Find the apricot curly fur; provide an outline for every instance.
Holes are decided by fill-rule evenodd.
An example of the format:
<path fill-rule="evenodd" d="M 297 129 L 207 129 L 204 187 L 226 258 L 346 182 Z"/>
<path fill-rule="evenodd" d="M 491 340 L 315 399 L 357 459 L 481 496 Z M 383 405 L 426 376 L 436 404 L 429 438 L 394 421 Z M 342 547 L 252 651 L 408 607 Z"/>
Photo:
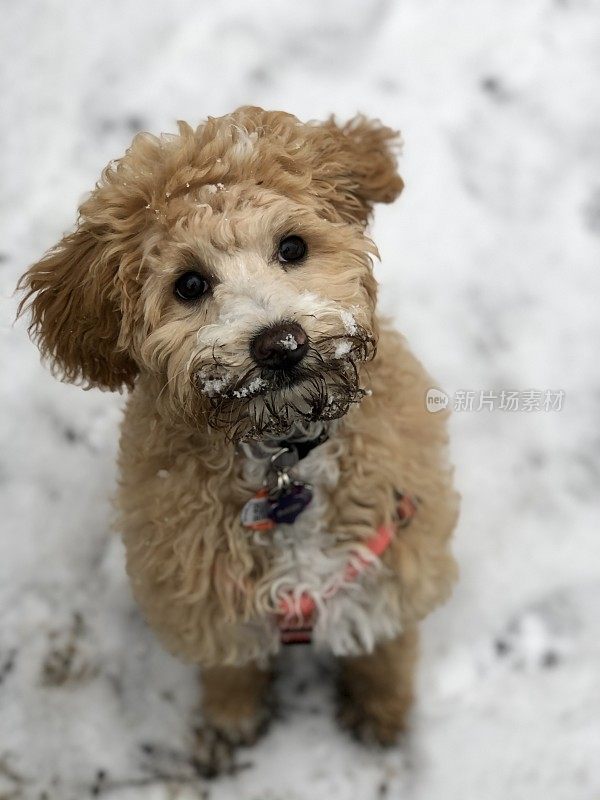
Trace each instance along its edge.
<path fill-rule="evenodd" d="M 234 441 L 276 433 L 285 419 L 341 416 L 332 441 L 322 446 L 323 458 L 339 458 L 340 480 L 327 494 L 327 523 L 340 547 L 366 540 L 380 525 L 394 522 L 394 490 L 403 489 L 420 498 L 419 511 L 410 527 L 397 531 L 378 580 L 388 607 L 407 631 L 449 595 L 457 572 L 448 544 L 459 509 L 447 455 L 446 414 L 427 414 L 423 397 L 432 382 L 400 336 L 378 318 L 372 260 L 378 251 L 364 231 L 376 202 L 392 202 L 404 187 L 395 163 L 399 137 L 389 128 L 360 116 L 342 126 L 332 119 L 304 124 L 288 114 L 244 106 L 226 117 L 210 118 L 195 129 L 180 121 L 178 135 L 138 135 L 124 156 L 108 165 L 88 199 L 80 206 L 77 227 L 25 273 L 18 286 L 25 293 L 18 313 L 31 313 L 30 332 L 55 373 L 67 380 L 105 389 L 130 391 L 120 441 L 119 525 L 127 549 L 127 566 L 136 598 L 148 620 L 169 649 L 181 657 L 208 666 L 264 663 L 274 646 L 272 632 L 265 623 L 275 609 L 269 590 L 274 547 L 257 545 L 240 524 L 240 509 L 257 488 L 247 477 Z M 262 326 L 290 318 L 304 327 L 312 345 L 295 378 L 299 390 L 273 385 L 268 395 L 261 387 L 266 378 L 250 357 L 248 343 Z M 189 268 L 201 272 L 211 287 L 208 296 L 189 306 L 173 296 L 173 281 Z M 308 243 L 307 263 L 291 269 L 276 262 L 277 241 L 289 233 L 301 233 Z"/>

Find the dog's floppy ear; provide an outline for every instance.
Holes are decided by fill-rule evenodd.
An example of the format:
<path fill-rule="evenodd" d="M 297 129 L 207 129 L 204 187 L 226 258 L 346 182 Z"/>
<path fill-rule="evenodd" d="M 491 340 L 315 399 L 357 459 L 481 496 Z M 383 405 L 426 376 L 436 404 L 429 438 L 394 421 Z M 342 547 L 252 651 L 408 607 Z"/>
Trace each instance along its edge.
<path fill-rule="evenodd" d="M 136 258 L 135 241 L 123 202 L 113 202 L 117 193 L 114 186 L 99 186 L 81 208 L 78 228 L 64 238 L 21 277 L 18 288 L 26 293 L 19 307 L 19 316 L 27 308 L 31 313 L 30 334 L 37 343 L 43 356 L 50 360 L 53 370 L 68 381 L 113 390 L 132 386 L 137 372 L 137 366 L 127 352 L 124 319 L 131 297 L 127 290 L 127 277 Z"/>
<path fill-rule="evenodd" d="M 391 203 L 403 189 L 403 182 L 397 171 L 396 152 L 399 148 L 399 134 L 378 122 L 359 115 L 343 125 L 338 125 L 333 117 L 313 128 L 318 159 L 312 170 L 313 180 L 319 196 L 330 201 L 344 220 L 365 225 L 376 202 Z"/>

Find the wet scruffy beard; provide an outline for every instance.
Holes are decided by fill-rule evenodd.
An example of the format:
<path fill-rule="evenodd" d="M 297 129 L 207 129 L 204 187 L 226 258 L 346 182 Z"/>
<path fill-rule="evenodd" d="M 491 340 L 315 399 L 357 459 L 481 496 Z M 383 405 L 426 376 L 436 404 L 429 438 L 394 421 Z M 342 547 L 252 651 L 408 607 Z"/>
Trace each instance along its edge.
<path fill-rule="evenodd" d="M 232 385 L 209 397 L 208 423 L 212 428 L 224 432 L 230 441 L 252 441 L 283 436 L 296 425 L 335 420 L 345 415 L 353 404 L 359 403 L 369 392 L 360 386 L 358 364 L 373 358 L 375 354 L 375 340 L 361 328 L 351 335 L 324 337 L 313 344 L 303 362 L 296 368 L 283 372 L 252 367 Z M 334 356 L 340 347 L 344 350 L 343 355 Z M 333 356 L 321 355 L 329 350 Z"/>

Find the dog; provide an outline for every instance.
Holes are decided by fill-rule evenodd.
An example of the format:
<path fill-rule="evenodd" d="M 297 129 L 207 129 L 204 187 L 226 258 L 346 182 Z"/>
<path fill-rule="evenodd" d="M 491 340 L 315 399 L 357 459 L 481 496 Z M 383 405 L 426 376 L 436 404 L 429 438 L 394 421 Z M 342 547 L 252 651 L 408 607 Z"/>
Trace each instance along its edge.
<path fill-rule="evenodd" d="M 76 227 L 22 276 L 20 313 L 31 312 L 30 334 L 56 373 L 69 382 L 129 393 L 121 432 L 117 505 L 133 592 L 146 619 L 171 652 L 202 667 L 204 728 L 222 745 L 251 744 L 267 725 L 272 659 L 286 644 L 306 643 L 337 658 L 340 722 L 362 740 L 390 744 L 406 729 L 413 696 L 419 621 L 450 594 L 457 572 L 449 544 L 460 506 L 447 456 L 446 412 L 428 413 L 424 396 L 433 382 L 397 332 L 378 316 L 372 261 L 378 253 L 366 230 L 375 203 L 391 203 L 404 187 L 397 171 L 397 133 L 360 115 L 342 126 L 333 119 L 305 124 L 290 114 L 243 106 L 228 116 L 209 118 L 196 129 L 180 122 L 177 135 L 138 134 L 123 158 L 109 164 L 80 210 Z"/>

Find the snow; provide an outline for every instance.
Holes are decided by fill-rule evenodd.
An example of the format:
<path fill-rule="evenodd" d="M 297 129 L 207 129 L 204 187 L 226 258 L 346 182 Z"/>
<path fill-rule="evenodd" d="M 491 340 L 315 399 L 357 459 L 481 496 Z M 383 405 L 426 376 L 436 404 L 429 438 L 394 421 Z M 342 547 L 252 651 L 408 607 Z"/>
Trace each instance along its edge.
<path fill-rule="evenodd" d="M 265 387 L 266 383 L 264 379 L 259 376 L 257 376 L 246 385 L 239 389 L 233 391 L 232 393 L 235 398 L 242 398 L 251 397 L 260 392 Z"/>
<path fill-rule="evenodd" d="M 292 333 L 288 333 L 285 337 L 281 339 L 279 343 L 284 349 L 290 350 L 297 350 L 298 344 Z"/>
<path fill-rule="evenodd" d="M 201 391 L 209 397 L 213 397 L 223 393 L 229 385 L 231 380 L 230 376 L 226 374 L 216 377 L 210 375 L 206 375 L 201 371 L 197 376 L 197 382 L 199 385 Z"/>
<path fill-rule="evenodd" d="M 354 335 L 357 333 L 358 327 L 355 319 L 353 313 L 347 309 L 343 309 L 340 311 L 340 315 L 345 328 L 348 335 Z"/>
<path fill-rule="evenodd" d="M 0 233 L 1 290 L 0 380 L 0 797 L 82 799 L 93 791 L 121 800 L 207 797 L 213 800 L 345 800 L 383 796 L 413 800 L 571 800 L 600 794 L 600 647 L 596 625 L 600 608 L 598 335 L 600 199 L 600 28 L 594 0 L 456 0 L 452 3 L 340 1 L 289 3 L 200 2 L 136 3 L 131 0 L 74 3 L 9 3 L 3 8 Z M 13 326 L 16 277 L 74 222 L 76 207 L 108 161 L 122 153 L 137 130 L 175 131 L 175 120 L 224 114 L 243 102 L 290 110 L 302 118 L 349 117 L 359 109 L 403 130 L 402 171 L 407 188 L 396 205 L 380 208 L 372 231 L 382 256 L 380 301 L 445 391 L 564 390 L 563 410 L 551 413 L 456 412 L 452 418 L 453 456 L 464 506 L 455 544 L 462 576 L 452 600 L 424 623 L 419 693 L 411 737 L 404 746 L 383 754 L 354 745 L 334 726 L 330 669 L 297 648 L 286 653 L 278 690 L 281 713 L 264 741 L 238 755 L 239 772 L 210 783 L 193 777 L 189 764 L 197 687 L 196 671 L 165 654 L 143 622 L 130 596 L 119 538 L 110 532 L 117 438 L 123 398 L 59 384 L 43 368 L 21 322 Z"/>
<path fill-rule="evenodd" d="M 336 359 L 340 359 L 349 354 L 352 348 L 352 342 L 347 339 L 341 339 L 337 344 L 334 352 L 334 356 Z"/>

